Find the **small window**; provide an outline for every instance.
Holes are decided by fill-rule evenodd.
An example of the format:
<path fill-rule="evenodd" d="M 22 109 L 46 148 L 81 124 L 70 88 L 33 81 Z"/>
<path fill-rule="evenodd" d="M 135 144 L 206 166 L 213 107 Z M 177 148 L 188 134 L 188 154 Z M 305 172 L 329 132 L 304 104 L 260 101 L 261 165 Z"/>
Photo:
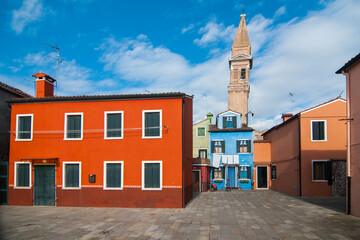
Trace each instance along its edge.
<path fill-rule="evenodd" d="M 313 174 L 313 181 L 329 181 L 329 184 L 331 184 L 332 178 L 332 172 L 331 165 L 331 161 L 323 160 L 314 160 L 313 162 L 312 160 Z"/>
<path fill-rule="evenodd" d="M 225 172 L 225 168 L 223 167 L 216 169 L 213 170 L 213 179 L 224 179 L 225 174 L 224 170 Z"/>
<path fill-rule="evenodd" d="M 161 138 L 162 136 L 161 125 L 162 127 L 162 114 L 161 110 L 155 110 L 153 111 L 143 111 L 143 138 Z"/>
<path fill-rule="evenodd" d="M 118 111 L 116 112 L 105 112 L 105 128 L 104 132 L 105 134 L 104 138 L 107 139 L 123 139 L 123 111 Z"/>
<path fill-rule="evenodd" d="M 82 140 L 83 136 L 83 114 L 81 113 L 65 113 L 65 134 L 64 139 L 67 140 Z"/>
<path fill-rule="evenodd" d="M 117 162 L 110 161 L 112 162 L 105 161 L 107 162 L 104 162 L 104 189 L 111 190 L 122 190 L 123 188 L 123 161 Z"/>
<path fill-rule="evenodd" d="M 311 121 L 312 135 L 312 140 L 315 141 L 326 141 L 326 121 L 324 120 L 317 121 L 313 120 Z"/>
<path fill-rule="evenodd" d="M 276 179 L 276 165 L 272 165 L 271 168 L 271 179 L 274 180 Z"/>
<path fill-rule="evenodd" d="M 236 116 L 224 116 L 223 119 L 223 128 L 236 128 L 237 126 L 237 120 Z"/>
<path fill-rule="evenodd" d="M 16 133 L 16 140 L 19 141 L 31 141 L 32 139 L 33 131 L 32 133 L 33 119 L 33 114 L 19 114 L 18 116 L 17 114 Z"/>
<path fill-rule="evenodd" d="M 206 135 L 205 128 L 206 127 L 198 127 L 197 130 L 197 135 L 198 137 L 202 137 Z"/>
<path fill-rule="evenodd" d="M 241 78 L 243 81 L 246 77 L 246 69 L 242 68 L 244 69 L 241 69 Z"/>
<path fill-rule="evenodd" d="M 238 170 L 238 178 L 243 179 L 251 179 L 251 167 L 249 166 L 240 166 Z"/>
<path fill-rule="evenodd" d="M 15 187 L 18 188 L 30 188 L 31 180 L 31 164 L 27 162 L 15 162 Z"/>
<path fill-rule="evenodd" d="M 64 162 L 63 165 L 63 188 L 74 189 L 80 189 L 81 185 L 81 163 L 75 162 Z"/>
<path fill-rule="evenodd" d="M 211 149 L 212 153 L 225 153 L 225 141 L 221 140 L 214 140 L 216 141 L 211 141 Z"/>
<path fill-rule="evenodd" d="M 251 140 L 237 140 L 237 153 L 251 153 Z"/>
<path fill-rule="evenodd" d="M 199 149 L 199 158 L 207 158 L 207 150 L 205 149 Z"/>
<path fill-rule="evenodd" d="M 142 176 L 143 180 L 142 185 L 142 190 L 161 190 L 162 188 L 162 162 L 160 161 L 143 161 L 142 168 L 143 173 Z"/>

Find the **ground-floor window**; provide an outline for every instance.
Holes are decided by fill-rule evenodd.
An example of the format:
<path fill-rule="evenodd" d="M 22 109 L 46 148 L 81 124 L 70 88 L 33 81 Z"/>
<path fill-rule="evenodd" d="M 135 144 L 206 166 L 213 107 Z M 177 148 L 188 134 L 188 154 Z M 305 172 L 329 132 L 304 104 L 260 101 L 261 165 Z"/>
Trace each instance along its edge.
<path fill-rule="evenodd" d="M 271 168 L 271 178 L 272 180 L 276 179 L 276 165 L 272 165 Z"/>
<path fill-rule="evenodd" d="M 64 162 L 63 165 L 63 188 L 74 189 L 79 189 L 81 186 L 81 163 L 79 162 Z"/>
<path fill-rule="evenodd" d="M 31 164 L 28 162 L 15 162 L 15 187 L 18 188 L 30 188 L 31 178 Z"/>
<path fill-rule="evenodd" d="M 324 181 L 331 180 L 331 162 L 326 160 L 313 160 L 312 163 L 313 177 L 313 181 Z"/>
<path fill-rule="evenodd" d="M 108 162 L 110 161 L 105 161 L 104 164 L 104 189 L 113 190 L 122 190 L 123 188 L 123 162 L 121 161 L 114 161 Z"/>
<path fill-rule="evenodd" d="M 162 188 L 162 162 L 160 161 L 143 161 L 142 164 L 142 189 L 145 190 L 161 190 Z"/>
<path fill-rule="evenodd" d="M 238 178 L 243 179 L 251 179 L 251 167 L 249 166 L 240 166 L 238 170 Z"/>
<path fill-rule="evenodd" d="M 224 179 L 225 173 L 225 167 L 219 167 L 221 168 L 213 169 L 213 179 Z"/>

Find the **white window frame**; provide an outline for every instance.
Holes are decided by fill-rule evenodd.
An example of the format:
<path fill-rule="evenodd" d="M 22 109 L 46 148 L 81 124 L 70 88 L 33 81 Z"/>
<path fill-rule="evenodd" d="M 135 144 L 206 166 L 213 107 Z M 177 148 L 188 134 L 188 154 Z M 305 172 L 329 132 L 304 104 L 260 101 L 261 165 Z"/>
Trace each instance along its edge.
<path fill-rule="evenodd" d="M 31 162 L 14 162 L 14 189 L 31 189 L 32 187 L 32 166 Z M 17 165 L 19 165 L 20 164 L 28 164 L 29 166 L 29 186 L 27 187 L 22 187 L 24 186 L 18 187 L 17 184 Z"/>
<path fill-rule="evenodd" d="M 314 177 L 314 162 L 322 162 L 328 162 L 330 160 L 312 160 L 311 166 L 312 176 L 312 182 L 328 182 L 328 180 L 324 179 L 325 180 L 315 180 Z M 326 178 L 326 168 L 324 170 L 325 177 L 324 175 L 325 179 Z M 325 163 L 325 168 L 326 167 L 326 164 L 327 163 Z"/>
<path fill-rule="evenodd" d="M 217 141 L 225 142 L 225 140 L 223 139 L 213 139 L 215 140 L 211 140 L 210 143 L 210 151 L 212 151 L 211 147 L 211 143 L 212 141 L 216 142 Z M 226 150 L 225 148 L 225 152 L 218 153 L 214 152 L 210 154 L 225 154 Z M 214 142 L 214 148 L 215 146 L 216 148 L 215 144 Z M 221 149 L 222 147 L 224 145 L 221 145 Z"/>
<path fill-rule="evenodd" d="M 143 110 L 142 113 L 142 138 L 145 139 L 153 139 L 162 138 L 162 110 Z M 158 136 L 145 136 L 145 113 L 151 113 L 153 112 L 159 112 L 160 114 L 160 132 L 159 130 L 160 135 Z"/>
<path fill-rule="evenodd" d="M 142 187 L 141 185 L 142 190 L 148 191 L 149 190 L 161 191 L 163 186 L 163 172 L 162 161 L 142 161 Z M 158 188 L 145 188 L 145 164 L 147 163 L 160 163 L 160 187 Z"/>
<path fill-rule="evenodd" d="M 81 189 L 81 177 L 82 179 L 81 170 L 81 162 L 64 161 L 63 163 L 62 176 L 62 189 L 69 190 L 76 190 Z M 65 179 L 66 181 L 65 176 L 66 178 L 65 169 L 65 165 L 67 165 L 68 164 L 78 164 L 79 166 L 79 187 L 66 187 L 65 184 Z"/>
<path fill-rule="evenodd" d="M 325 120 L 311 120 L 311 141 L 314 142 L 326 142 L 327 140 L 327 121 Z M 314 140 L 313 137 L 313 122 L 324 122 L 324 140 Z"/>
<path fill-rule="evenodd" d="M 64 140 L 75 140 L 73 141 L 83 140 L 83 114 L 84 116 L 83 112 L 78 112 L 74 113 L 65 113 L 64 124 Z M 74 115 L 81 115 L 81 132 L 80 136 L 82 137 L 79 138 L 67 138 L 67 116 L 71 116 Z"/>
<path fill-rule="evenodd" d="M 103 178 L 103 189 L 106 190 L 123 190 L 124 182 L 124 161 L 104 161 Z M 107 164 L 111 163 L 120 163 L 121 165 L 121 186 L 119 187 L 106 187 L 107 181 L 106 182 L 107 176 Z"/>
<path fill-rule="evenodd" d="M 124 111 L 105 111 L 104 114 L 104 139 L 123 139 L 124 135 Z M 121 115 L 121 137 L 107 137 L 107 115 L 110 114 L 118 114 L 120 113 Z"/>
<path fill-rule="evenodd" d="M 33 114 L 17 114 L 16 117 L 16 132 L 15 141 L 32 141 L 33 137 Z M 31 128 L 30 139 L 22 139 L 18 138 L 19 124 L 19 117 L 27 117 L 25 116 L 30 116 L 31 118 Z"/>
<path fill-rule="evenodd" d="M 199 126 L 201 127 L 197 127 L 197 137 L 206 137 L 206 127 L 204 126 Z M 204 131 L 205 135 L 203 136 L 199 136 L 199 128 L 204 128 Z"/>

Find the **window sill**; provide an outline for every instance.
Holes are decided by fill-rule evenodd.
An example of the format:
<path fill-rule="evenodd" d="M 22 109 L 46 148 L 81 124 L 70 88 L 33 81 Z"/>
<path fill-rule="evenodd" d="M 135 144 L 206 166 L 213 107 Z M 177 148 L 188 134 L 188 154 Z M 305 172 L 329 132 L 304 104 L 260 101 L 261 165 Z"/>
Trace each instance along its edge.
<path fill-rule="evenodd" d="M 15 141 L 32 141 L 32 137 L 31 139 L 20 139 L 16 138 Z"/>
<path fill-rule="evenodd" d="M 67 141 L 80 141 L 84 139 L 82 138 L 65 138 L 62 140 Z"/>
<path fill-rule="evenodd" d="M 111 190 L 109 191 L 114 190 L 116 191 L 117 190 L 123 190 L 123 187 L 119 188 L 105 188 L 104 186 L 103 190 Z"/>
<path fill-rule="evenodd" d="M 148 136 L 142 136 L 142 139 L 160 139 L 163 137 L 161 136 L 150 136 L 152 137 Z"/>
<path fill-rule="evenodd" d="M 312 182 L 328 182 L 328 180 L 312 180 Z"/>
<path fill-rule="evenodd" d="M 61 189 L 66 190 L 81 190 L 81 187 L 64 187 Z"/>
<path fill-rule="evenodd" d="M 312 138 L 311 142 L 327 142 L 327 139 L 323 140 L 313 140 Z"/>
<path fill-rule="evenodd" d="M 119 140 L 123 139 L 123 137 L 105 137 L 104 140 Z"/>
<path fill-rule="evenodd" d="M 27 189 L 28 189 L 28 190 L 33 188 L 29 186 L 30 187 L 15 187 L 14 185 L 14 189 L 24 189 L 22 190 Z"/>
<path fill-rule="evenodd" d="M 142 190 L 147 191 L 162 191 L 162 188 L 142 188 Z"/>

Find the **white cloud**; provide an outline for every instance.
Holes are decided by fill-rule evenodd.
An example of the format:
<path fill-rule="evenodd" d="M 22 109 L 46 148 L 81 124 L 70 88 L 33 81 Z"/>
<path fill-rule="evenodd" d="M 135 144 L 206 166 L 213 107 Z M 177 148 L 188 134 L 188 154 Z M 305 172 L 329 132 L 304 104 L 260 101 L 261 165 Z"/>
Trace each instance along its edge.
<path fill-rule="evenodd" d="M 194 96 L 194 121 L 203 119 L 208 111 L 222 112 L 226 107 L 227 103 L 227 86 L 229 79 L 228 62 L 229 52 L 214 57 L 200 64 L 191 65 L 183 56 L 172 52 L 163 46 L 153 46 L 151 42 L 145 37 L 134 39 L 124 39 L 119 41 L 114 38 L 110 38 L 105 41 L 99 49 L 104 51 L 100 61 L 105 63 L 105 69 L 114 73 L 121 79 L 125 79 L 127 88 L 121 88 L 121 93 L 140 92 L 146 93 L 146 90 L 152 92 L 158 92 L 181 91 Z M 207 97 L 202 94 L 206 93 Z"/>
<path fill-rule="evenodd" d="M 191 24 L 187 27 L 182 28 L 181 32 L 184 34 L 185 33 L 193 29 L 195 26 L 194 24 Z"/>
<path fill-rule="evenodd" d="M 217 22 L 216 24 L 216 19 L 214 18 L 203 27 L 199 29 L 198 33 L 202 35 L 201 38 L 195 39 L 194 42 L 197 46 L 205 47 L 212 43 L 223 41 L 227 43 L 233 41 L 236 33 L 237 28 L 233 25 L 225 27 L 223 23 L 218 24 Z"/>
<path fill-rule="evenodd" d="M 358 39 L 360 38 L 360 30 L 355 23 L 360 22 L 360 3 L 356 1 L 342 1 L 338 0 L 329 4 L 324 10 L 311 13 L 302 20 L 298 20 L 274 27 L 270 30 L 265 48 L 254 59 L 254 67 L 251 78 L 250 108 L 255 114 L 255 123 L 259 125 L 275 114 L 279 114 L 290 111 L 291 104 L 288 93 L 293 92 L 296 98 L 296 107 L 300 106 L 304 109 L 322 103 L 338 96 L 341 91 L 345 89 L 345 78 L 333 73 L 352 57 L 356 55 L 359 51 Z"/>
<path fill-rule="evenodd" d="M 285 14 L 286 12 L 286 8 L 287 7 L 283 6 L 281 7 L 275 12 L 274 17 L 275 18 L 276 18 Z"/>
<path fill-rule="evenodd" d="M 11 26 L 12 29 L 18 34 L 22 33 L 25 27 L 29 24 L 40 19 L 45 13 L 45 11 L 43 11 L 43 5 L 41 1 L 42 0 L 24 0 L 22 5 L 20 9 L 18 10 L 13 10 Z"/>

